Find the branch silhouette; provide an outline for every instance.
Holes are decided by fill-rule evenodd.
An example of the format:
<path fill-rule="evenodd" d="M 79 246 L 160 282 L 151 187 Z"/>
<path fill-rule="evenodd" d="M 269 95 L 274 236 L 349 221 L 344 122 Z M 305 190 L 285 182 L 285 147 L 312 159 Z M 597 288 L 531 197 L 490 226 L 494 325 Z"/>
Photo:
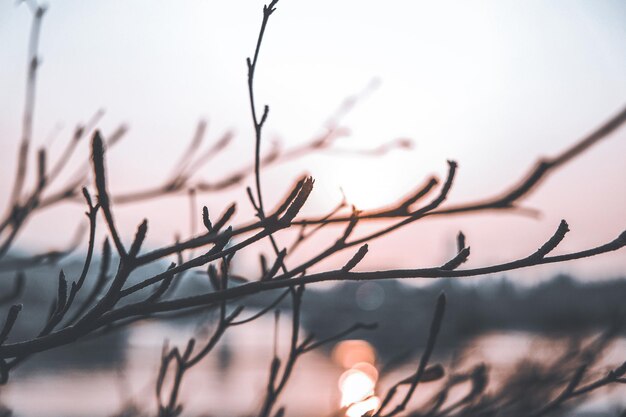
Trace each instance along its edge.
<path fill-rule="evenodd" d="M 235 136 L 230 130 L 201 152 L 208 123 L 200 121 L 191 140 L 164 182 L 127 194 L 115 194 L 106 169 L 109 150 L 119 142 L 128 129 L 123 125 L 105 138 L 98 127 L 103 112 L 97 112 L 85 126 L 79 126 L 56 161 L 48 161 L 49 148 L 39 150 L 32 188 L 27 183 L 34 113 L 39 39 L 45 9 L 32 0 L 26 2 L 32 13 L 26 97 L 16 173 L 5 218 L 0 223 L 0 272 L 15 272 L 13 289 L 0 298 L 0 304 L 9 306 L 0 335 L 0 382 L 7 383 L 12 370 L 33 355 L 109 331 L 116 331 L 138 321 L 213 311 L 212 334 L 201 344 L 199 337 L 191 338 L 183 349 L 165 343 L 154 391 L 160 417 L 179 417 L 184 409 L 180 394 L 188 371 L 203 361 L 231 327 L 248 324 L 274 311 L 277 323 L 286 298 L 290 300 L 291 330 L 287 357 L 280 357 L 275 348 L 258 417 L 282 416 L 286 411 L 279 403 L 302 355 L 336 342 L 360 330 L 375 330 L 376 324 L 355 323 L 337 334 L 301 337 L 302 298 L 306 288 L 316 283 L 336 281 L 374 281 L 394 279 L 444 279 L 472 277 L 591 257 L 623 249 L 626 244 L 626 232 L 599 246 L 553 255 L 570 229 L 565 219 L 534 253 L 502 263 L 462 269 L 471 254 L 462 232 L 457 237 L 457 254 L 442 265 L 418 266 L 408 269 L 361 270 L 357 268 L 366 256 L 373 256 L 371 242 L 425 218 L 478 212 L 522 209 L 521 203 L 550 175 L 622 127 L 626 121 L 626 107 L 578 142 L 553 157 L 540 159 L 521 179 L 500 193 L 471 202 L 447 206 L 446 201 L 459 170 L 456 161 L 448 161 L 445 180 L 430 177 L 400 200 L 374 210 L 344 212 L 348 205 L 344 200 L 328 213 L 309 218 L 299 214 L 307 204 L 314 187 L 314 179 L 305 175 L 292 183 L 279 185 L 286 190 L 283 200 L 270 202 L 264 199 L 262 174 L 265 167 L 320 151 L 335 151 L 334 142 L 344 134 L 340 120 L 355 104 L 361 95 L 350 97 L 330 119 L 323 134 L 298 147 L 262 153 L 263 129 L 270 111 L 267 105 L 259 112 L 255 99 L 255 79 L 263 38 L 279 0 L 273 0 L 264 7 L 253 56 L 247 59 L 247 86 L 254 133 L 253 163 L 223 174 L 211 183 L 197 178 L 198 173 L 229 146 Z M 483 364 L 464 374 L 444 370 L 440 364 L 429 365 L 443 320 L 447 300 L 443 293 L 437 301 L 425 348 L 415 372 L 394 384 L 385 396 L 379 409 L 370 411 L 373 416 L 389 417 L 410 411 L 410 401 L 421 384 L 449 376 L 446 384 L 433 400 L 428 413 L 411 415 L 447 416 L 453 412 L 493 410 L 508 405 L 486 395 L 487 369 Z M 45 208 L 79 199 L 87 206 L 87 248 L 80 274 L 72 281 L 56 265 L 80 245 L 78 237 L 63 249 L 22 257 L 7 257 L 26 221 Z M 149 231 L 147 218 L 138 225 L 133 239 L 127 242 L 115 219 L 116 206 L 177 194 L 189 196 L 192 215 L 190 237 L 148 251 L 143 246 Z M 58 279 L 49 314 L 36 335 L 17 340 L 11 338 L 19 324 L 27 269 L 46 266 Z M 529 415 L 540 416 L 560 409 L 566 402 L 607 385 L 625 383 L 626 365 L 618 366 L 599 379 L 586 381 L 587 372 L 609 338 L 603 338 L 580 355 L 578 365 L 559 393 Z M 237 185 L 253 206 L 254 217 L 240 224 L 234 224 L 236 205 L 225 202 L 223 215 L 212 218 L 207 207 L 196 211 L 196 193 L 216 192 Z M 272 259 L 257 253 L 261 265 L 259 273 L 235 274 L 231 265 L 244 250 L 257 249 L 261 240 L 268 239 L 274 252 Z M 70 161 L 85 137 L 90 137 L 91 161 L 84 161 L 70 181 L 55 191 L 49 188 L 68 168 Z M 342 226 L 335 237 L 312 250 L 303 261 L 293 262 L 293 255 L 306 240 L 331 224 Z M 210 290 L 185 297 L 175 290 L 192 270 L 206 275 Z M 89 291 L 85 290 L 97 252 L 96 229 L 101 221 L 108 235 L 102 244 L 99 270 Z M 244 315 L 246 297 L 281 290 L 263 309 Z M 451 387 L 470 381 L 471 388 L 467 395 L 452 404 L 446 402 Z M 380 156 L 392 148 L 408 148 L 407 140 L 395 140 L 375 149 L 355 152 Z M 340 261 L 341 267 L 311 274 L 311 268 L 329 259 Z M 287 230 L 297 237 L 292 244 L 281 248 L 276 237 Z M 383 219 L 390 220 L 378 228 L 361 229 L 364 222 Z M 162 266 L 160 272 L 149 276 L 140 269 L 149 264 Z M 397 402 L 397 391 L 408 386 L 406 394 Z M 244 189 L 243 184 L 248 177 L 255 185 Z M 204 231 L 195 232 L 201 219 Z M 137 282 L 130 279 L 132 273 L 140 277 Z"/>

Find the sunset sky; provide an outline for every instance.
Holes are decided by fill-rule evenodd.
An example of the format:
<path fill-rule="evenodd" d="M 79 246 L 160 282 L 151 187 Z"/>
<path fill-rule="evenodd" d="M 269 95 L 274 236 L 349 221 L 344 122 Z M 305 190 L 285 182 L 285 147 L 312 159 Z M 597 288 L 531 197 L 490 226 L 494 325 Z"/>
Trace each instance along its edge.
<path fill-rule="evenodd" d="M 263 149 L 278 141 L 287 149 L 314 138 L 346 97 L 363 92 L 355 108 L 341 123 L 351 132 L 334 145 L 340 152 L 324 152 L 264 170 L 263 179 L 268 203 L 276 202 L 298 175 L 308 171 L 317 181 L 306 214 L 324 213 L 340 200 L 342 187 L 349 202 L 362 209 L 388 204 L 418 186 L 428 174 L 445 175 L 447 158 L 457 160 L 460 170 L 449 202 L 458 203 L 490 196 L 515 183 L 540 156 L 555 156 L 626 106 L 626 3 L 620 0 L 570 1 L 329 1 L 281 0 L 268 26 L 256 77 L 258 103 L 271 105 Z M 125 139 L 107 155 L 112 193 L 130 191 L 161 183 L 172 169 L 201 118 L 209 122 L 205 148 L 231 128 L 236 138 L 223 156 L 204 168 L 199 177 L 209 180 L 221 178 L 228 169 L 247 166 L 252 160 L 254 148 L 247 93 L 245 58 L 253 52 L 261 16 L 261 1 L 147 0 L 51 0 L 43 25 L 35 123 L 34 148 L 52 143 L 51 158 L 58 154 L 78 123 L 83 123 L 101 108 L 106 112 L 99 126 L 106 136 L 123 122 L 131 127 Z M 541 217 L 488 213 L 420 222 L 374 244 L 362 268 L 402 268 L 437 265 L 451 255 L 456 233 L 463 229 L 473 250 L 469 266 L 506 261 L 530 254 L 550 236 L 564 217 L 572 230 L 558 251 L 577 251 L 609 242 L 626 228 L 626 128 L 622 128 L 550 177 L 523 205 L 541 210 Z M 30 15 L 26 6 L 3 0 L 0 7 L 0 204 L 5 208 L 14 172 L 23 108 Z M 144 215 L 150 219 L 149 245 L 169 242 L 176 232 L 189 235 L 188 201 L 181 197 L 169 197 L 155 202 L 115 208 L 118 220 L 128 239 Z M 67 203 L 34 217 L 17 241 L 20 249 L 46 250 L 68 242 L 85 207 Z M 626 255 L 624 250 L 592 259 L 509 274 L 530 281 L 560 272 L 598 279 L 626 276 Z M 242 187 L 228 192 L 198 196 L 198 202 L 218 214 L 233 200 L 239 201 L 239 223 L 253 216 Z M 411 138 L 412 149 L 394 149 L 379 157 L 357 156 L 344 151 L 372 149 L 399 138 Z M 89 155 L 86 140 L 72 163 L 77 166 Z"/>

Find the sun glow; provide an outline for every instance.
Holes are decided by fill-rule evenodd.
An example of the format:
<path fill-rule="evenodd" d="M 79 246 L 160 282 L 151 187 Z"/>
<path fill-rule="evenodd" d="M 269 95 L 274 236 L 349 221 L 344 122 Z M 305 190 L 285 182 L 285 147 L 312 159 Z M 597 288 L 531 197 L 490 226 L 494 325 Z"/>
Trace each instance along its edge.
<path fill-rule="evenodd" d="M 332 358 L 336 363 L 345 369 L 349 369 L 360 363 L 374 364 L 376 359 L 376 355 L 372 346 L 367 342 L 363 340 L 345 340 L 340 343 L 333 349 Z"/>
<path fill-rule="evenodd" d="M 361 417 L 371 411 L 377 410 L 381 403 L 380 399 L 376 396 L 372 396 L 362 401 L 357 403 L 350 406 L 346 412 L 346 417 Z"/>
<path fill-rule="evenodd" d="M 360 369 L 352 368 L 343 373 L 339 381 L 339 387 L 342 393 L 341 406 L 345 407 L 358 402 L 373 395 L 376 382 L 376 380 L 369 374 Z"/>
<path fill-rule="evenodd" d="M 375 395 L 375 390 L 378 379 L 378 371 L 374 365 L 376 356 L 373 347 L 365 341 L 361 340 L 349 340 L 340 343 L 333 351 L 333 359 L 347 370 L 340 376 L 338 385 L 341 392 L 341 397 L 340 406 L 345 409 L 347 417 L 360 417 L 371 411 L 375 411 L 380 405 L 380 398 Z"/>

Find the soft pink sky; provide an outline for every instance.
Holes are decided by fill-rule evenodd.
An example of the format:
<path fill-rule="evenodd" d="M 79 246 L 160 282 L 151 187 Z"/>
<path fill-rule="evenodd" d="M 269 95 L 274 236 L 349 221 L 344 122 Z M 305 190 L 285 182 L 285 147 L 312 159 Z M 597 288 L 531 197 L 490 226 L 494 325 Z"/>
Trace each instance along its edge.
<path fill-rule="evenodd" d="M 461 167 L 449 201 L 460 202 L 491 195 L 517 180 L 538 157 L 555 155 L 626 105 L 626 4 L 622 1 L 448 1 L 432 2 L 314 1 L 281 0 L 268 28 L 256 79 L 258 102 L 271 105 L 265 144 L 278 139 L 288 148 L 313 137 L 346 96 L 363 90 L 374 77 L 381 83 L 343 122 L 353 133 L 337 145 L 342 149 L 368 149 L 396 138 L 412 138 L 416 146 L 410 151 L 394 151 L 378 159 L 329 154 L 317 155 L 264 171 L 268 202 L 275 201 L 299 173 L 308 172 L 316 178 L 316 188 L 306 212 L 321 213 L 339 200 L 342 186 L 349 200 L 361 208 L 391 201 L 418 185 L 427 174 L 444 173 L 447 159 L 456 159 Z M 131 129 L 124 142 L 108 155 L 112 191 L 126 191 L 156 184 L 165 178 L 202 117 L 209 120 L 208 139 L 215 140 L 228 128 L 238 132 L 229 152 L 201 173 L 208 180 L 229 167 L 246 165 L 252 158 L 253 144 L 247 99 L 245 57 L 252 53 L 260 18 L 262 2 L 249 0 L 239 2 L 151 0 L 50 1 L 40 45 L 42 60 L 35 121 L 35 144 L 44 144 L 58 125 L 62 131 L 51 152 L 58 151 L 77 123 L 86 121 L 100 107 L 107 111 L 100 126 L 106 134 L 124 121 Z M 485 214 L 420 222 L 372 245 L 364 267 L 413 267 L 439 263 L 449 255 L 458 229 L 465 231 L 473 251 L 471 266 L 517 258 L 533 251 L 552 233 L 561 218 L 569 220 L 571 231 L 559 251 L 581 250 L 611 240 L 626 228 L 626 163 L 626 129 L 622 129 L 555 174 L 526 203 L 543 211 L 541 218 Z M 26 7 L 3 1 L 0 5 L 0 203 L 4 206 L 9 192 L 20 129 L 30 15 Z M 168 198 L 155 203 L 119 208 L 117 216 L 121 227 L 131 232 L 146 214 L 150 221 L 149 243 L 153 245 L 169 241 L 175 232 L 188 233 L 188 208 L 185 198 Z M 44 250 L 69 239 L 82 206 L 64 204 L 33 219 L 19 239 L 19 246 Z M 626 274 L 626 256 L 623 251 L 592 259 L 515 273 L 516 277 L 531 279 L 562 271 L 588 277 L 606 278 Z M 252 214 L 242 191 L 202 196 L 199 200 L 218 213 L 234 199 L 240 201 L 239 221 Z M 89 154 L 86 141 L 78 156 Z"/>

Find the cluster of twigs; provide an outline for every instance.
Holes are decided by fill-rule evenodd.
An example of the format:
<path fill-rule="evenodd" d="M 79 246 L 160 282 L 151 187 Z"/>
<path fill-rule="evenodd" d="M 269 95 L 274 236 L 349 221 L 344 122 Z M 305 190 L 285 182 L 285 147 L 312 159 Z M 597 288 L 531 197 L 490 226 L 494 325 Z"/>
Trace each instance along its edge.
<path fill-rule="evenodd" d="M 16 177 L 6 217 L 0 224 L 0 271 L 17 271 L 14 289 L 1 300 L 11 305 L 0 333 L 0 372 L 2 383 L 8 382 L 10 370 L 33 354 L 72 343 L 79 339 L 107 329 L 122 327 L 139 320 L 203 308 L 216 310 L 218 315 L 211 337 L 202 344 L 191 338 L 184 349 L 164 347 L 160 369 L 155 390 L 161 416 L 177 416 L 183 411 L 178 399 L 186 372 L 205 358 L 230 327 L 247 323 L 277 309 L 283 299 L 290 296 L 292 327 L 288 357 L 282 359 L 276 354 L 271 363 L 265 398 L 258 413 L 260 417 L 282 416 L 286 409 L 277 405 L 298 360 L 303 354 L 344 337 L 356 330 L 373 328 L 371 324 L 356 324 L 344 332 L 321 339 L 300 336 L 300 307 L 305 286 L 317 282 L 341 280 L 375 280 L 405 278 L 467 277 L 589 257 L 620 249 L 626 245 L 626 233 L 622 233 L 614 240 L 594 248 L 558 255 L 550 255 L 568 232 L 568 224 L 563 220 L 553 235 L 532 254 L 509 262 L 468 269 L 460 269 L 471 253 L 463 235 L 459 234 L 457 255 L 440 266 L 359 272 L 353 270 L 368 253 L 368 243 L 426 217 L 482 211 L 519 209 L 524 199 L 549 174 L 607 136 L 626 122 L 626 109 L 621 111 L 602 126 L 556 157 L 543 159 L 519 182 L 496 196 L 455 206 L 444 205 L 457 173 L 457 164 L 449 160 L 447 176 L 441 184 L 434 176 L 397 203 L 374 210 L 345 212 L 345 201 L 324 217 L 304 218 L 298 215 L 312 193 L 314 180 L 305 176 L 291 186 L 283 199 L 270 210 L 263 198 L 261 173 L 263 166 L 329 147 L 339 135 L 339 123 L 334 121 L 323 136 L 304 145 L 284 152 L 274 149 L 264 156 L 261 149 L 263 128 L 269 114 L 267 105 L 259 115 L 254 94 L 254 79 L 264 34 L 278 0 L 273 0 L 263 8 L 263 18 L 253 57 L 248 60 L 248 87 L 255 139 L 254 164 L 213 183 L 195 180 L 195 173 L 230 143 L 233 134 L 227 133 L 205 152 L 198 152 L 207 126 L 202 122 L 171 176 L 161 185 L 125 195 L 112 194 L 107 180 L 106 153 L 126 132 L 124 125 L 106 139 L 95 128 L 100 117 L 100 112 L 87 125 L 78 127 L 61 157 L 50 168 L 46 148 L 38 151 L 35 186 L 25 193 L 31 142 L 37 66 L 37 44 L 45 9 L 31 0 L 27 2 L 33 13 L 25 114 Z M 45 265 L 52 266 L 79 244 L 75 241 L 67 249 L 21 258 L 11 258 L 6 256 L 29 217 L 39 210 L 65 200 L 75 200 L 81 193 L 87 207 L 89 240 L 81 274 L 69 283 L 62 269 L 58 275 L 58 290 L 47 319 L 34 337 L 8 342 L 22 308 L 19 302 L 28 268 Z M 148 231 L 148 220 L 140 222 L 132 242 L 124 242 L 116 224 L 113 206 L 174 193 L 209 192 L 240 184 L 253 174 L 255 189 L 247 187 L 247 194 L 257 217 L 241 225 L 231 225 L 236 208 L 234 203 L 215 221 L 205 206 L 202 213 L 204 232 L 151 251 L 141 250 Z M 438 301 L 426 348 L 416 372 L 393 386 L 374 415 L 388 417 L 404 412 L 420 382 L 444 376 L 440 366 L 428 366 L 445 310 L 445 298 L 442 294 Z M 476 405 L 485 385 L 483 371 L 477 370 L 469 375 L 452 377 L 429 415 L 446 415 Z M 570 399 L 612 382 L 623 382 L 625 366 L 618 367 L 602 380 L 580 385 L 587 365 L 583 364 L 561 394 L 535 413 L 542 415 Z M 265 239 L 270 240 L 274 253 L 272 257 L 260 256 L 261 269 L 257 275 L 244 277 L 232 274 L 230 266 L 237 253 Z M 50 192 L 50 186 L 67 165 L 79 143 L 86 136 L 91 136 L 91 169 L 86 163 L 60 191 Z M 295 266 L 287 262 L 304 241 L 321 229 L 331 225 L 342 225 L 335 240 Z M 172 290 L 183 280 L 185 272 L 204 267 L 211 286 L 205 293 L 183 297 Z M 247 318 L 237 320 L 244 311 L 244 297 L 282 288 L 274 302 Z M 84 289 L 96 250 L 96 228 L 103 220 L 109 237 L 102 243 L 100 270 L 88 294 Z M 458 382 L 472 380 L 473 388 L 464 403 L 442 411 L 446 390 Z M 166 270 L 133 283 L 129 283 L 129 276 L 143 266 L 172 258 L 176 259 Z M 345 249 L 352 249 L 341 268 L 314 273 L 307 272 L 322 261 L 340 256 Z M 352 236 L 359 225 L 371 219 L 388 219 L 384 225 L 357 238 Z M 298 228 L 297 240 L 286 248 L 277 240 L 280 231 Z M 396 399 L 399 386 L 409 387 L 401 401 Z M 487 403 L 480 400 L 481 407 L 501 406 Z M 94 188 L 87 186 L 91 174 Z M 110 268 L 115 260 L 117 265 L 113 273 Z"/>
<path fill-rule="evenodd" d="M 617 335 L 618 327 L 614 326 L 582 348 L 577 344 L 573 345 L 559 357 L 549 363 L 526 360 L 515 367 L 508 378 L 495 390 L 488 391 L 489 381 L 489 367 L 482 363 L 474 366 L 466 372 L 456 372 L 453 366 L 448 372 L 439 364 L 427 368 L 428 362 L 433 352 L 445 309 L 445 297 L 442 293 L 437 301 L 425 349 L 420 359 L 417 371 L 412 375 L 402 379 L 388 389 L 378 410 L 372 410 L 370 414 L 376 417 L 390 417 L 404 412 L 406 416 L 417 417 L 471 416 L 525 416 L 540 417 L 556 411 L 564 411 L 569 403 L 595 390 L 610 384 L 626 384 L 626 361 L 599 377 L 590 371 Z M 424 403 L 414 409 L 407 408 L 419 383 L 445 379 L 441 388 Z M 466 390 L 460 398 L 451 398 L 450 393 L 454 388 L 466 386 Z M 408 386 L 402 398 L 395 401 L 395 407 L 390 407 L 402 386 Z"/>

